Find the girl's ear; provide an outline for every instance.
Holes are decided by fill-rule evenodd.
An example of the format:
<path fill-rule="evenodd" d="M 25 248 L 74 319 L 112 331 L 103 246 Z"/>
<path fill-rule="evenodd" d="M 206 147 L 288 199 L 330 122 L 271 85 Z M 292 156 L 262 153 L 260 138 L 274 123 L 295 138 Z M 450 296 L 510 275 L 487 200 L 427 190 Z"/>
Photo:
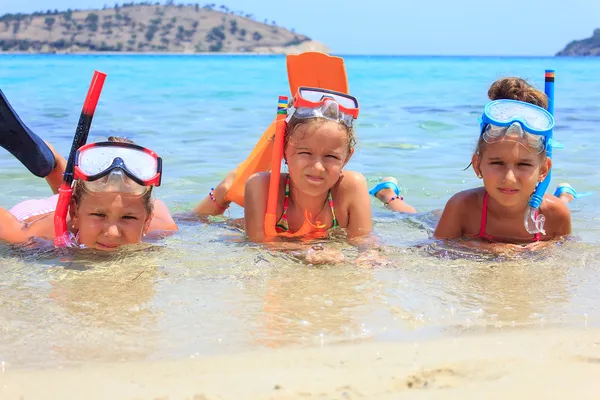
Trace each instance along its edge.
<path fill-rule="evenodd" d="M 343 164 L 344 168 L 345 166 L 350 160 L 354 152 L 354 148 L 351 148 L 344 162 L 344 166 Z"/>
<path fill-rule="evenodd" d="M 546 157 L 544 161 L 541 165 L 540 168 L 540 174 L 539 181 L 542 182 L 547 176 L 552 166 L 552 162 L 550 158 Z"/>
<path fill-rule="evenodd" d="M 477 177 L 481 179 L 482 177 L 482 175 L 480 167 L 481 160 L 479 154 L 475 153 L 474 153 L 472 157 L 472 161 L 471 162 L 474 172 L 475 172 Z"/>
<path fill-rule="evenodd" d="M 69 214 L 73 227 L 78 230 L 80 221 L 79 218 L 77 205 L 74 199 L 71 199 L 69 206 Z"/>
<path fill-rule="evenodd" d="M 150 213 L 147 217 L 145 221 L 144 220 L 144 225 L 142 233 L 145 236 L 148 231 L 150 227 L 151 222 L 154 216 L 154 213 Z"/>

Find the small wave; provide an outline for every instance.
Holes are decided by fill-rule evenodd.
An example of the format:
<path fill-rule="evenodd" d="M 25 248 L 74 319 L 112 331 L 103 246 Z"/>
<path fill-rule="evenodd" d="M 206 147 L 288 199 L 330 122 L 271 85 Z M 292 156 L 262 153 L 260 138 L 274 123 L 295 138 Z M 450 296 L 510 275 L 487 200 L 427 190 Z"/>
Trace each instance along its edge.
<path fill-rule="evenodd" d="M 49 112 L 45 113 L 40 114 L 44 117 L 50 118 L 57 119 L 67 118 L 69 115 L 68 113 L 64 112 Z"/>
<path fill-rule="evenodd" d="M 425 121 L 420 123 L 419 123 L 418 127 L 421 129 L 429 131 L 443 131 L 456 129 L 458 127 L 455 125 L 446 123 L 438 121 Z"/>
<path fill-rule="evenodd" d="M 379 143 L 375 146 L 378 148 L 383 148 L 399 150 L 413 150 L 422 148 L 422 146 L 417 144 L 405 143 Z"/>
<path fill-rule="evenodd" d="M 447 109 L 429 107 L 419 106 L 410 106 L 408 107 L 403 107 L 403 110 L 407 111 L 407 112 L 420 114 L 441 113 L 450 113 L 454 111 Z"/>

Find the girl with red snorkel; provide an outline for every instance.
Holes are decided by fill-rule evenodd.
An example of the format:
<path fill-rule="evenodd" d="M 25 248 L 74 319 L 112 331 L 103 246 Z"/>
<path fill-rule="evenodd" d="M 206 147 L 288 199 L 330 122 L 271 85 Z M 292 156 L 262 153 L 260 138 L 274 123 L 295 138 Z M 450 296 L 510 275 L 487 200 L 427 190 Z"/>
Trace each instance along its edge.
<path fill-rule="evenodd" d="M 176 226 L 167 208 L 161 201 L 152 199 L 153 186 L 160 186 L 162 170 L 162 160 L 152 151 L 136 145 L 126 139 L 110 138 L 108 142 L 94 143 L 79 147 L 74 145 L 76 151 L 68 161 L 25 126 L 0 90 L 0 145 L 12 153 L 35 175 L 45 178 L 54 194 L 51 198 L 23 201 L 9 210 L 0 208 L 0 241 L 15 244 L 28 242 L 32 237 L 55 241 L 60 247 L 65 245 L 112 251 L 123 245 L 139 243 L 143 237 L 152 232 L 177 230 Z M 86 138 L 100 90 L 96 84 L 95 101 L 89 107 L 90 95 L 93 91 L 91 86 L 76 136 Z M 63 225 L 63 230 L 58 233 L 55 214 L 64 215 L 58 226 Z M 65 197 L 65 191 L 72 197 Z M 97 73 L 92 85 L 96 82 Z"/>

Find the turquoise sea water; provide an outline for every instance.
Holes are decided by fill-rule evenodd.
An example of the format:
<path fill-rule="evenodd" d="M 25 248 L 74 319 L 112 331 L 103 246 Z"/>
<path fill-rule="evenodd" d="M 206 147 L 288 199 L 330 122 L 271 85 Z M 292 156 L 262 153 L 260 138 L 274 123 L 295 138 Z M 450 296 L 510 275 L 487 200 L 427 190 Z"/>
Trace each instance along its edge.
<path fill-rule="evenodd" d="M 296 345 L 320 345 L 357 340 L 404 340 L 474 331 L 558 326 L 583 327 L 600 323 L 598 280 L 600 180 L 597 156 L 600 128 L 600 59 L 564 58 L 378 57 L 352 56 L 345 58 L 351 91 L 361 102 L 357 150 L 348 168 L 363 172 L 371 186 L 385 175 L 397 176 L 407 201 L 426 214 L 416 217 L 393 215 L 373 201 L 375 231 L 391 264 L 367 270 L 352 265 L 357 251 L 342 243 L 333 243 L 348 256 L 348 264 L 311 269 L 292 255 L 249 244 L 239 232 L 222 223 L 181 222 L 181 231 L 149 249 L 108 258 L 89 254 L 31 253 L 0 247 L 0 360 L 19 367 L 65 365 L 83 362 L 164 359 Z M 156 192 L 174 212 L 188 211 L 243 158 L 275 115 L 277 95 L 288 94 L 285 61 L 283 56 L 89 56 L 0 55 L 0 87 L 27 125 L 64 154 L 68 151 L 94 68 L 108 74 L 90 133 L 90 140 L 121 134 L 157 151 L 164 161 L 163 185 Z M 428 212 L 442 207 L 453 193 L 480 184 L 471 169 L 464 172 L 476 143 L 479 118 L 490 83 L 500 77 L 518 74 L 543 89 L 544 68 L 556 68 L 556 137 L 566 148 L 555 151 L 552 188 L 566 180 L 579 190 L 599 193 L 572 203 L 574 239 L 541 253 L 499 258 L 476 257 L 432 243 L 428 230 L 435 221 Z M 0 206 L 8 208 L 25 198 L 49 196 L 49 188 L 0 148 L 1 189 Z M 240 207 L 233 207 L 231 217 L 242 216 Z"/>

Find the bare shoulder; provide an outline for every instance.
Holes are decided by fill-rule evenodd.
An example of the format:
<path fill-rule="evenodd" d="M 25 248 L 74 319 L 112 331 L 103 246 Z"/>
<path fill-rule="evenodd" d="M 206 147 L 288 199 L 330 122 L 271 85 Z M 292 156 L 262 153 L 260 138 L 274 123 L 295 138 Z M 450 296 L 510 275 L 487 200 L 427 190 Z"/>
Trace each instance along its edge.
<path fill-rule="evenodd" d="M 271 172 L 262 172 L 251 175 L 245 183 L 244 206 L 246 209 L 260 205 L 259 209 L 261 213 L 265 205 L 268 197 L 270 184 Z M 286 182 L 287 174 L 281 174 L 280 181 L 280 193 Z"/>
<path fill-rule="evenodd" d="M 482 204 L 485 191 L 480 188 L 475 188 L 462 191 L 455 194 L 447 201 L 446 207 L 450 206 L 455 209 L 468 209 L 479 204 Z"/>
<path fill-rule="evenodd" d="M 254 174 L 250 176 L 246 182 L 246 189 L 250 188 L 250 187 L 254 189 L 267 187 L 268 188 L 270 180 L 270 176 L 271 176 L 270 172 L 260 172 Z"/>
<path fill-rule="evenodd" d="M 540 209 L 541 213 L 545 216 L 547 225 L 546 230 L 548 235 L 553 236 L 567 235 L 567 234 L 571 233 L 571 217 L 569 208 L 562 200 L 552 195 L 545 195 Z"/>
<path fill-rule="evenodd" d="M 345 170 L 342 176 L 332 190 L 343 191 L 350 191 L 354 192 L 357 191 L 361 191 L 367 188 L 367 184 L 366 179 L 361 173 L 354 171 L 347 171 Z"/>
<path fill-rule="evenodd" d="M 434 236 L 438 239 L 452 239 L 461 237 L 466 233 L 473 231 L 474 223 L 476 223 L 473 212 L 480 209 L 485 191 L 482 187 L 459 192 L 453 195 L 447 202 L 441 217 L 435 229 Z"/>
<path fill-rule="evenodd" d="M 540 209 L 541 212 L 546 215 L 552 215 L 558 218 L 570 218 L 570 211 L 566 203 L 556 197 L 552 195 L 545 195 Z"/>
<path fill-rule="evenodd" d="M 333 198 L 336 202 L 336 204 L 342 207 L 366 201 L 369 199 L 368 188 L 366 178 L 361 173 L 354 171 L 347 171 L 345 170 L 342 177 L 338 181 L 335 186 L 331 189 Z"/>

